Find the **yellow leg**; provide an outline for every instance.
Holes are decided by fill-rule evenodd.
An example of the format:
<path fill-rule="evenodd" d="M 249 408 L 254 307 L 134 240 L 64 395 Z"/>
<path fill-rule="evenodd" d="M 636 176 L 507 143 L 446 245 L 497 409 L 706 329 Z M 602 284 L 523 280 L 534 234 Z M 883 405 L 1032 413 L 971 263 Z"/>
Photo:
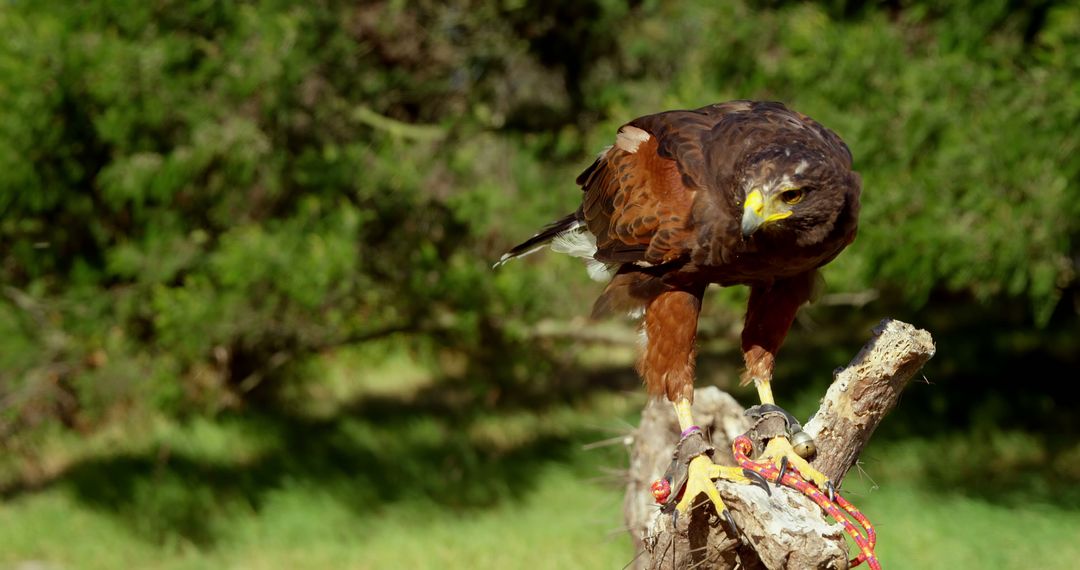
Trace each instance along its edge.
<path fill-rule="evenodd" d="M 707 456 L 699 455 L 691 460 L 688 469 L 688 477 L 684 494 L 681 500 L 676 504 L 676 509 L 684 514 L 691 508 L 693 500 L 703 492 L 708 499 L 714 503 L 717 513 L 730 520 L 730 515 L 718 492 L 713 480 L 720 478 L 738 483 L 761 485 L 768 491 L 767 485 L 762 481 L 753 480 L 747 477 L 741 468 L 717 465 Z M 692 417 L 690 400 L 683 398 L 674 404 L 681 430 L 685 431 L 695 425 Z"/>
<path fill-rule="evenodd" d="M 755 379 L 755 384 L 758 391 L 760 402 L 763 404 L 775 404 L 771 388 L 771 381 L 768 379 Z"/>
<path fill-rule="evenodd" d="M 691 403 L 687 398 L 682 398 L 674 404 L 681 431 L 685 431 L 694 425 L 691 408 Z"/>

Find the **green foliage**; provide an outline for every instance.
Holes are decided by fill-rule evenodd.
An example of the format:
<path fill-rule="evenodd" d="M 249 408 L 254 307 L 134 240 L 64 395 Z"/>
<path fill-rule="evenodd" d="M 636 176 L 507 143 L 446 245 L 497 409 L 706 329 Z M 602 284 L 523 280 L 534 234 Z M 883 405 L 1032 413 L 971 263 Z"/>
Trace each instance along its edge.
<path fill-rule="evenodd" d="M 926 567 L 1067 567 L 1075 556 L 1077 466 L 1075 388 L 1080 208 L 1080 2 L 961 2 L 504 0 L 345 2 L 90 0 L 78 3 L 16 0 L 0 4 L 0 411 L 0 565 L 39 560 L 75 567 L 507 567 L 543 549 L 552 568 L 622 566 L 633 555 L 622 540 L 596 547 L 617 516 L 619 491 L 581 484 L 600 466 L 618 465 L 622 450 L 582 451 L 598 426 L 633 417 L 640 405 L 629 348 L 569 342 L 598 291 L 576 260 L 540 254 L 493 272 L 489 266 L 504 250 L 578 204 L 574 178 L 624 121 L 642 114 L 739 98 L 780 99 L 838 131 L 852 148 L 865 188 L 860 239 L 827 269 L 832 293 L 879 291 L 881 300 L 864 309 L 816 307 L 802 315 L 817 331 L 794 336 L 778 366 L 786 402 L 803 415 L 817 404 L 824 370 L 848 359 L 867 322 L 892 314 L 929 328 L 940 344 L 926 384 L 916 383 L 865 454 L 863 467 L 883 488 L 850 477 L 845 486 L 882 529 L 879 554 L 887 564 Z M 702 381 L 733 376 L 740 359 L 730 340 L 746 291 L 730 289 L 711 293 L 702 333 Z"/>
<path fill-rule="evenodd" d="M 838 261 L 846 286 L 891 286 L 919 306 L 934 289 L 970 292 L 986 303 L 1003 298 L 1026 298 L 1039 321 L 1046 322 L 1064 290 L 1076 282 L 1075 244 L 1080 228 L 1080 136 L 1080 76 L 1075 56 L 1067 63 L 1063 55 L 1080 49 L 1075 26 L 1076 2 L 1040 10 L 1011 12 L 1004 1 L 955 6 L 943 11 L 917 3 L 890 20 L 888 14 L 870 10 L 856 18 L 838 18 L 826 4 L 796 4 L 758 13 L 737 5 L 714 9 L 703 3 L 685 2 L 666 15 L 677 24 L 647 29 L 652 34 L 639 40 L 651 46 L 651 57 L 670 61 L 667 91 L 641 86 L 640 91 L 669 94 L 655 106 L 692 106 L 716 100 L 750 96 L 780 99 L 838 131 L 850 145 L 864 180 L 863 222 L 859 242 Z M 706 37 L 711 41 L 686 45 L 685 37 Z"/>
<path fill-rule="evenodd" d="M 278 388 L 301 377 L 319 381 L 308 359 L 347 346 L 390 337 L 480 394 L 547 390 L 567 345 L 531 334 L 535 321 L 583 314 L 596 291 L 572 260 L 532 258 L 493 274 L 488 267 L 503 249 L 576 205 L 575 174 L 623 121 L 643 113 L 743 97 L 781 99 L 837 130 L 851 145 L 866 188 L 860 240 L 829 269 L 834 290 L 880 289 L 895 294 L 902 310 L 918 310 L 934 293 L 953 292 L 989 307 L 1021 303 L 1027 319 L 1046 324 L 1056 312 L 1075 319 L 1062 294 L 1075 290 L 1080 223 L 1080 79 L 1080 5 L 1070 0 L 1018 8 L 1009 2 L 863 4 L 856 2 L 480 2 L 347 3 L 205 2 L 9 2 L 0 13 L 0 188 L 0 396 L 5 400 L 0 435 L 9 436 L 56 416 L 71 427 L 89 428 L 134 405 L 206 413 L 244 404 L 280 402 Z"/>
<path fill-rule="evenodd" d="M 417 14 L 399 7 L 292 7 L 276 4 L 101 2 L 74 7 L 19 3 L 0 12 L 0 29 L 12 38 L 0 55 L 3 83 L 0 195 L 0 269 L 7 288 L 0 318 L 12 355 L 0 372 L 2 391 L 18 402 L 9 430 L 59 413 L 75 424 L 111 406 L 143 401 L 135 385 L 153 382 L 150 391 L 160 403 L 214 409 L 250 397 L 294 362 L 322 350 L 396 333 L 466 352 L 516 346 L 493 322 L 506 312 L 522 313 L 515 300 L 530 272 L 493 282 L 488 264 L 494 252 L 485 227 L 508 171 L 484 171 L 515 150 L 476 130 L 470 116 L 455 118 L 473 89 L 491 90 L 482 76 L 492 57 L 481 44 L 465 47 L 439 35 L 408 39 L 398 34 L 454 12 L 432 4 Z M 480 20 L 469 20 L 464 33 L 481 38 Z M 445 126 L 416 127 L 398 119 L 437 121 Z M 459 65 L 476 74 L 458 79 Z M 494 40 L 512 42 L 507 30 Z"/>

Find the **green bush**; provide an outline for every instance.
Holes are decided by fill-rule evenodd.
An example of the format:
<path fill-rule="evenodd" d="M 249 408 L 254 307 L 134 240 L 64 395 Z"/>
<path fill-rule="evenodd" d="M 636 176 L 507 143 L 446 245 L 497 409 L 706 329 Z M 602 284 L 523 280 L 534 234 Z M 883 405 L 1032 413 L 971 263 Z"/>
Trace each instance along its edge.
<path fill-rule="evenodd" d="M 528 328 L 540 318 L 582 314 L 595 292 L 572 261 L 534 258 L 493 274 L 488 267 L 502 250 L 577 204 L 573 177 L 622 122 L 641 114 L 741 97 L 780 99 L 837 130 L 852 148 L 866 188 L 860 240 L 829 269 L 834 290 L 873 288 L 900 292 L 907 307 L 918 308 L 935 290 L 961 293 L 986 304 L 1023 302 L 1031 319 L 1046 323 L 1075 284 L 1079 221 L 1080 4 L 1069 1 L 1018 8 L 1007 2 L 924 3 L 652 2 L 576 1 L 352 3 L 204 2 L 9 2 L 0 13 L 0 282 L 0 388 L 5 436 L 55 416 L 73 426 L 91 426 L 117 409 L 146 404 L 169 411 L 211 411 L 273 396 L 277 382 L 312 354 L 376 339 L 395 338 L 421 354 L 452 350 L 470 363 L 461 373 L 476 391 L 503 384 L 541 389 L 560 345 L 532 340 Z"/>

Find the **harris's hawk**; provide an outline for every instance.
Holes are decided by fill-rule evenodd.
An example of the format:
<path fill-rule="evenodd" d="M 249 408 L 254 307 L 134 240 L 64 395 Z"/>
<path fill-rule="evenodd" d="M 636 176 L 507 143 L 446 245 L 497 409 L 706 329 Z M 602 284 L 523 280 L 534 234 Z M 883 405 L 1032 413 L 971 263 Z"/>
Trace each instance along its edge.
<path fill-rule="evenodd" d="M 666 396 L 675 406 L 684 440 L 695 428 L 691 414 L 697 322 L 703 295 L 709 284 L 750 286 L 750 294 L 741 341 L 746 364 L 743 383 L 755 382 L 762 405 L 775 405 L 771 388 L 775 357 L 800 306 L 811 297 L 817 269 L 835 258 L 856 236 L 861 184 L 848 147 L 836 134 L 812 119 L 779 103 L 739 100 L 691 110 L 669 111 L 637 118 L 619 129 L 614 142 L 576 179 L 584 193 L 581 207 L 505 254 L 498 264 L 549 245 L 553 250 L 585 257 L 592 276 L 611 280 L 593 307 L 594 317 L 620 311 L 643 316 L 644 347 L 637 366 L 650 394 Z M 693 497 L 704 491 L 716 504 L 717 512 L 727 514 L 712 480 L 720 477 L 748 483 L 747 474 L 738 468 L 717 466 L 705 454 L 690 459 L 683 497 L 674 507 L 685 513 Z M 787 437 L 771 438 L 762 456 L 779 464 L 790 462 L 823 489 L 833 489 L 830 482 L 796 453 Z"/>

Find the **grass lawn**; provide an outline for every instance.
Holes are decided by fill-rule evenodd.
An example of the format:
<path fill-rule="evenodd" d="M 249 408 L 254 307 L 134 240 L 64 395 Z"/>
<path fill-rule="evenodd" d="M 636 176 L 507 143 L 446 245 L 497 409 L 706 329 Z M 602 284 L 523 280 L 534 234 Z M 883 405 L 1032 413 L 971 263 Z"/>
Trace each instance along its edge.
<path fill-rule="evenodd" d="M 61 484 L 8 499 L 0 509 L 0 563 L 13 569 L 28 561 L 45 561 L 43 568 L 494 568 L 621 568 L 633 555 L 628 537 L 619 531 L 621 492 L 612 484 L 594 480 L 602 463 L 617 459 L 617 451 L 585 452 L 575 443 L 569 457 L 537 465 L 529 488 L 515 497 L 505 497 L 484 506 L 453 507 L 422 495 L 385 504 L 375 500 L 359 508 L 341 495 L 338 482 L 325 489 L 301 476 L 294 481 L 285 473 L 279 485 L 261 492 L 256 506 L 234 498 L 200 500 L 186 498 L 168 475 L 161 475 L 163 493 L 179 493 L 176 503 L 206 504 L 206 520 L 199 520 L 214 537 L 209 543 L 185 537 L 188 533 L 166 528 L 129 511 L 130 503 L 116 511 L 85 497 L 76 484 Z M 890 482 L 875 490 L 854 475 L 844 489 L 878 525 L 880 557 L 888 568 L 1074 568 L 1080 552 L 1080 512 L 1041 504 L 1008 505 L 959 495 L 930 492 L 918 485 Z M 174 517 L 169 501 L 150 498 L 153 486 L 146 497 L 135 501 L 147 509 L 146 517 Z M 191 481 L 191 495 L 210 493 L 197 481 Z"/>
<path fill-rule="evenodd" d="M 9 453 L 0 465 L 5 482 L 0 501 L 0 568 L 74 569 L 323 568 L 385 569 L 622 568 L 634 555 L 629 537 L 620 530 L 622 492 L 612 472 L 625 466 L 626 453 L 619 445 L 586 451 L 582 445 L 626 431 L 643 403 L 640 393 L 598 388 L 577 399 L 443 410 L 424 400 L 421 374 L 406 382 L 374 382 L 365 394 L 341 394 L 321 399 L 352 403 L 287 417 L 226 416 L 179 421 L 155 418 L 114 426 L 86 439 L 59 433 L 40 444 L 37 470 L 46 473 L 37 486 L 19 486 L 20 461 Z M 842 490 L 877 524 L 880 556 L 886 568 L 950 569 L 1075 568 L 1080 556 L 1080 500 L 1047 484 L 1049 474 L 1070 465 L 1048 465 L 1036 442 L 1005 434 L 972 446 L 966 436 L 927 442 L 904 440 L 874 444 L 863 456 L 864 473 L 851 473 Z"/>
<path fill-rule="evenodd" d="M 401 506 L 371 515 L 358 515 L 317 489 L 289 488 L 273 492 L 259 512 L 230 515 L 215 548 L 203 549 L 189 543 L 154 544 L 139 536 L 109 514 L 87 508 L 64 493 L 51 491 L 10 502 L 0 512 L 0 565 L 17 569 L 19 562 L 44 561 L 57 568 L 448 568 L 520 568 L 524 560 L 533 568 L 596 568 L 621 567 L 631 553 L 629 537 L 612 531 L 618 524 L 620 494 L 609 489 L 581 483 L 563 468 L 547 469 L 539 486 L 522 500 L 472 513 L 455 513 L 420 503 Z M 577 489 L 578 500 L 568 502 L 567 489 Z"/>

